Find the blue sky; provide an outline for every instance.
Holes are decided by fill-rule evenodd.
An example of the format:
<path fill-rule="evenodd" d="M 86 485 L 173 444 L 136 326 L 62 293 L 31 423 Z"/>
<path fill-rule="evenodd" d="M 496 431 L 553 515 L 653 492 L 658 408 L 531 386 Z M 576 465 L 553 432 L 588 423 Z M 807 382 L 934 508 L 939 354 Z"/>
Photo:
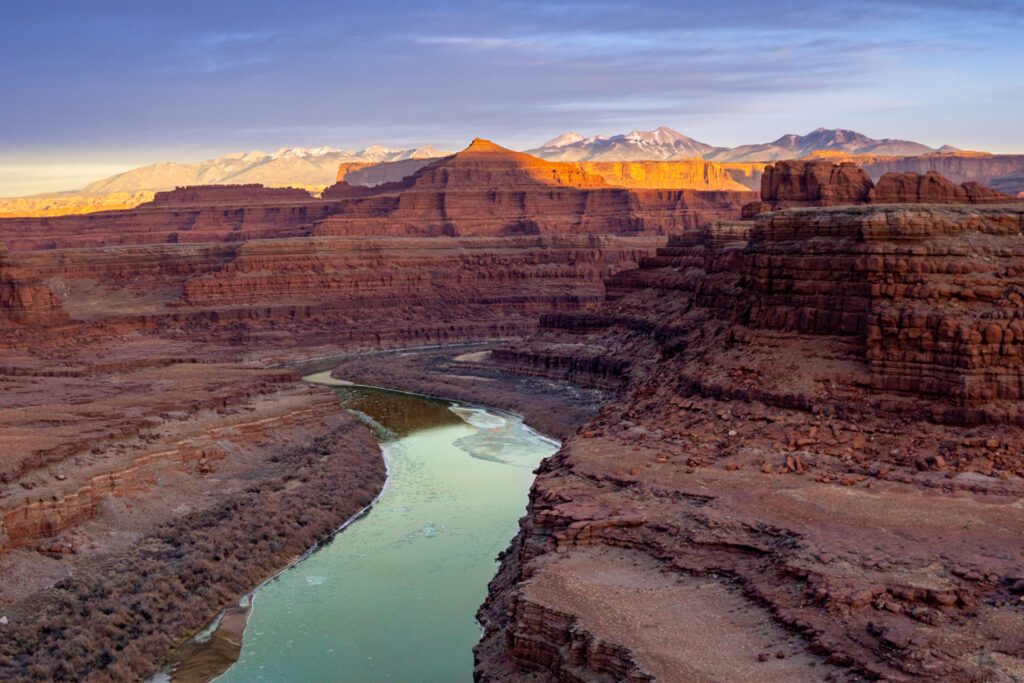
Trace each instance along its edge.
<path fill-rule="evenodd" d="M 66 188 L 118 168 L 164 160 L 193 161 L 232 151 L 297 146 L 433 145 L 456 149 L 478 134 L 511 147 L 527 148 L 568 129 L 591 134 L 670 126 L 709 144 L 726 145 L 771 141 L 785 133 L 805 133 L 818 126 L 852 128 L 876 137 L 896 137 L 976 149 L 1024 152 L 1024 1 L 874 0 L 795 2 L 639 2 L 594 0 L 590 2 L 478 2 L 473 0 L 284 2 L 220 0 L 156 2 L 44 2 L 5 0 L 0 5 L 0 195 Z"/>

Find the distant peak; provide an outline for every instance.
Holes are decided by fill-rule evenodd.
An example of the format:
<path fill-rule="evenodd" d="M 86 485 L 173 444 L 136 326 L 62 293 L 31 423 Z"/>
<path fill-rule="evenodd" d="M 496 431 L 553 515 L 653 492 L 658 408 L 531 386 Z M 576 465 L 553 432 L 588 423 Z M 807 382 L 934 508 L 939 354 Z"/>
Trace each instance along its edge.
<path fill-rule="evenodd" d="M 468 147 L 463 152 L 507 152 L 510 151 L 489 140 L 481 138 L 474 138 Z"/>
<path fill-rule="evenodd" d="M 635 130 L 630 132 L 624 136 L 626 140 L 666 145 L 690 142 L 691 139 L 679 132 L 666 126 L 660 126 L 654 130 L 648 131 Z"/>
<path fill-rule="evenodd" d="M 561 134 L 554 138 L 544 143 L 541 147 L 550 148 L 557 148 L 566 146 L 585 141 L 587 139 L 581 134 L 574 131 L 570 131 Z"/>

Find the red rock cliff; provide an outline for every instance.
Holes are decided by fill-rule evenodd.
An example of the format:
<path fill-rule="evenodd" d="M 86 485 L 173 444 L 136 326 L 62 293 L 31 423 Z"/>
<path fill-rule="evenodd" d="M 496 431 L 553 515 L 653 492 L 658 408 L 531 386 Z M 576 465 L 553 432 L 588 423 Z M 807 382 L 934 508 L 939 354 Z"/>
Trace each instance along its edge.
<path fill-rule="evenodd" d="M 588 165 L 550 162 L 529 155 L 508 150 L 484 140 L 475 140 L 466 150 L 426 166 L 402 182 L 377 186 L 375 195 L 351 200 L 314 228 L 314 235 L 509 235 L 513 234 L 666 232 L 690 228 L 710 220 L 737 217 L 741 206 L 752 194 L 740 191 L 655 190 L 612 187 L 603 175 L 590 172 Z M 345 186 L 326 189 L 324 197 L 328 199 L 351 192 Z M 622 169 L 605 169 L 605 174 L 622 175 Z"/>
<path fill-rule="evenodd" d="M 849 161 L 834 163 L 830 161 L 812 160 L 808 161 L 781 161 L 767 167 L 762 177 L 761 202 L 744 208 L 744 215 L 749 218 L 758 211 L 811 206 L 832 206 L 893 203 L 974 204 L 1014 201 L 1013 197 L 1005 195 L 973 182 L 957 185 L 938 173 L 928 172 L 923 175 L 912 173 L 885 173 L 876 185 L 864 169 Z"/>
<path fill-rule="evenodd" d="M 0 242 L 0 319 L 16 323 L 34 325 L 49 325 L 62 322 L 68 318 L 59 300 L 49 288 L 35 280 L 18 275 L 14 266 L 14 259 L 6 251 L 4 245 Z"/>
<path fill-rule="evenodd" d="M 1013 680 L 1024 642 L 1000 634 L 1024 632 L 1020 499 L 1024 494 L 1024 356 L 1021 352 L 1024 207 L 888 205 L 789 210 L 679 239 L 609 281 L 607 302 L 597 311 L 548 315 L 534 339 L 497 356 L 509 368 L 619 387 L 619 396 L 541 467 L 519 535 L 506 554 L 480 617 L 486 632 L 476 651 L 478 681 L 647 680 L 846 680 L 938 681 Z"/>
<path fill-rule="evenodd" d="M 133 210 L 47 218 L 0 219 L 0 225 L 10 248 L 20 250 L 163 243 L 237 242 L 251 239 L 305 236 L 486 236 L 581 233 L 665 233 L 686 229 L 714 220 L 738 218 L 742 205 L 755 198 L 754 193 L 740 190 L 634 189 L 611 186 L 602 175 L 589 172 L 584 164 L 555 164 L 478 139 L 464 151 L 428 164 L 406 179 L 370 187 L 339 183 L 324 191 L 320 200 L 296 189 L 270 189 L 257 186 L 222 186 L 177 189 Z M 627 171 L 613 165 L 601 172 L 622 179 Z M 733 183 L 715 174 L 707 176 L 707 184 Z M 640 168 L 630 171 L 633 185 L 640 184 Z M 672 172 L 677 176 L 696 170 L 681 166 Z"/>

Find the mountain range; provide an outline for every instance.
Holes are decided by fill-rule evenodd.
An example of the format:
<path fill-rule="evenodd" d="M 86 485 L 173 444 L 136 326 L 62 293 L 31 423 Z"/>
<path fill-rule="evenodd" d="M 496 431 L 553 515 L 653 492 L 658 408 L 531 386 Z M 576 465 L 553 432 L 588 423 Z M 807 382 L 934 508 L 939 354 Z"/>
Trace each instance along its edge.
<path fill-rule="evenodd" d="M 734 148 L 716 147 L 689 137 L 663 125 L 653 131 L 635 131 L 620 135 L 587 137 L 575 132 L 564 133 L 527 153 L 550 160 L 576 161 L 672 160 L 699 157 L 712 161 L 727 162 L 762 162 L 806 157 L 816 152 L 831 151 L 855 154 L 914 156 L 936 152 L 953 152 L 957 149 L 947 146 L 936 149 L 917 142 L 897 139 L 875 139 L 851 130 L 819 128 L 806 135 L 788 134 L 768 143 L 742 145 Z"/>
<path fill-rule="evenodd" d="M 117 192 L 158 191 L 186 185 L 259 183 L 269 186 L 291 185 L 319 189 L 334 183 L 340 163 L 376 163 L 443 156 L 448 153 L 429 147 L 406 149 L 392 149 L 380 146 L 371 146 L 359 151 L 347 151 L 324 146 L 315 148 L 284 148 L 272 153 L 258 151 L 231 154 L 191 164 L 167 162 L 136 168 L 89 184 L 80 191 L 86 194 L 104 194 Z"/>
<path fill-rule="evenodd" d="M 137 168 L 93 182 L 77 191 L 34 196 L 35 200 L 44 202 L 56 197 L 67 203 L 69 196 L 86 198 L 123 193 L 153 192 L 186 185 L 259 183 L 269 186 L 297 186 L 317 191 L 334 183 L 341 164 L 375 164 L 384 162 L 441 157 L 449 153 L 428 146 L 408 149 L 371 146 L 361 150 L 342 150 L 327 146 L 312 148 L 296 147 L 284 148 L 272 153 L 257 151 L 235 153 L 195 163 L 163 162 Z M 588 137 L 576 132 L 566 132 L 527 153 L 552 161 L 613 161 L 702 159 L 719 162 L 765 162 L 806 157 L 820 152 L 905 156 L 914 156 L 936 152 L 957 152 L 956 148 L 946 146 L 936 149 L 917 142 L 895 139 L 875 139 L 851 130 L 818 128 L 806 135 L 789 134 L 767 143 L 742 145 L 734 148 L 717 147 L 694 139 L 664 126 L 651 131 L 637 131 L 611 136 L 597 135 Z M 0 202 L 0 214 L 5 210 Z"/>

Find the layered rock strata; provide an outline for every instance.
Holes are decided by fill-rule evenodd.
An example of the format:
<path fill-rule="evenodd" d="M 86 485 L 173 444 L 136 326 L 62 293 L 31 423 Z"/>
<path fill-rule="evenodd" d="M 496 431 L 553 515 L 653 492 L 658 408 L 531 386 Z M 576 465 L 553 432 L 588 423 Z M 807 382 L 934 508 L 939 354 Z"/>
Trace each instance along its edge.
<path fill-rule="evenodd" d="M 665 241 L 661 236 L 566 235 L 545 237 L 485 238 L 304 238 L 252 241 L 237 245 L 148 245 L 128 247 L 24 252 L 10 255 L 24 277 L 54 292 L 72 336 L 26 325 L 10 331 L 0 342 L 6 349 L 73 357 L 76 343 L 111 344 L 125 334 L 272 349 L 335 344 L 384 347 L 512 337 L 532 331 L 542 313 L 577 310 L 602 300 L 606 276 L 631 267 Z"/>
<path fill-rule="evenodd" d="M 760 211 L 812 206 L 839 206 L 855 204 L 892 204 L 903 203 L 920 204 L 981 204 L 1013 202 L 1014 197 L 997 192 L 975 182 L 968 182 L 958 185 L 937 173 L 930 171 L 922 175 L 914 173 L 885 173 L 875 184 L 864 169 L 852 162 L 846 161 L 837 164 L 829 161 L 782 161 L 766 167 L 762 180 L 760 202 L 744 207 L 744 217 L 751 217 Z"/>
<path fill-rule="evenodd" d="M 810 157 L 832 161 L 849 161 L 864 169 L 872 179 L 877 180 L 887 173 L 912 173 L 923 175 L 932 172 L 938 173 L 957 184 L 968 182 L 974 182 L 995 188 L 992 181 L 996 178 L 1024 169 L 1024 155 L 1002 155 L 977 152 L 935 153 L 911 156 L 855 155 L 831 152 L 818 152 Z"/>
<path fill-rule="evenodd" d="M 29 325 L 52 325 L 66 320 L 67 316 L 59 300 L 49 288 L 37 281 L 19 274 L 13 264 L 13 259 L 8 255 L 5 246 L 0 242 L 0 320 L 10 323 Z"/>
<path fill-rule="evenodd" d="M 6 618 L 0 648 L 0 677 L 4 680 L 102 681 L 146 679 L 169 649 L 209 622 L 221 607 L 231 603 L 371 502 L 384 480 L 384 469 L 374 442 L 363 426 L 342 412 L 329 392 L 317 395 L 294 385 L 222 406 L 222 420 L 200 411 L 196 414 L 152 421 L 138 435 L 110 437 L 83 455 L 51 464 L 49 471 L 25 475 L 20 481 L 34 486 L 0 499 L 4 512 L 0 563 L 5 579 L 0 595 L 0 609 Z M 196 375 L 224 378 L 217 368 L 203 368 Z"/>
<path fill-rule="evenodd" d="M 562 166 L 576 167 L 585 174 L 600 177 L 607 185 L 636 189 L 669 189 L 747 191 L 752 189 L 749 185 L 738 182 L 730 171 L 735 170 L 750 170 L 747 175 L 754 176 L 756 164 L 744 165 L 737 164 L 725 165 L 700 159 L 676 161 L 571 162 L 557 162 Z"/>
<path fill-rule="evenodd" d="M 604 176 L 590 171 L 588 165 L 550 162 L 502 148 L 485 140 L 477 140 L 464 151 L 428 165 L 400 183 L 378 186 L 374 195 L 349 200 L 345 209 L 316 224 L 313 235 L 354 235 L 358 234 L 439 236 L 580 233 L 620 234 L 641 232 L 661 234 L 691 228 L 711 220 L 738 217 L 740 208 L 752 196 L 746 191 L 704 191 L 677 189 L 631 189 L 613 186 Z M 346 197 L 352 192 L 345 183 L 323 192 L 326 199 Z M 614 169 L 604 169 L 614 177 Z"/>
<path fill-rule="evenodd" d="M 265 203 L 273 203 L 303 201 L 311 197 L 309 192 L 300 188 L 271 188 L 258 184 L 223 184 L 219 185 L 209 185 L 178 187 L 173 190 L 156 192 L 151 203 L 156 205 L 173 204 L 193 205 L 198 204 L 228 204 L 240 202 Z"/>
<path fill-rule="evenodd" d="M 309 236 L 324 217 L 351 209 L 371 188 L 346 189 L 349 198 L 320 200 L 255 187 L 178 189 L 135 211 L 2 224 L 18 248 L 2 255 L 0 317 L 15 324 L 0 325 L 0 431 L 5 449 L 0 461 L 0 615 L 8 618 L 0 647 L 0 679 L 137 680 L 150 674 L 169 648 L 374 497 L 384 469 L 367 431 L 341 414 L 329 393 L 303 388 L 293 372 L 268 369 L 279 364 L 363 349 L 508 338 L 529 333 L 543 313 L 576 311 L 601 302 L 607 276 L 634 265 L 665 241 L 656 234 L 602 235 L 566 233 L 534 236 L 414 238 Z M 531 181 L 520 188 L 529 195 L 550 187 Z"/>
<path fill-rule="evenodd" d="M 144 244 L 234 242 L 260 238 L 277 238 L 307 235 L 313 223 L 329 215 L 335 208 L 333 204 L 312 198 L 307 194 L 305 199 L 277 202 L 257 202 L 241 198 L 221 203 L 200 202 L 196 203 L 151 202 L 126 211 L 104 211 L 86 214 L 37 218 L 0 218 L 0 227 L 9 249 L 18 251 L 48 249 L 83 248 Z"/>
<path fill-rule="evenodd" d="M 1024 664 L 1024 617 L 1018 607 L 1024 588 L 1024 523 L 1017 511 L 1024 494 L 1024 445 L 1018 388 L 1024 375 L 1018 342 L 1024 208 L 907 205 L 790 210 L 669 243 L 635 269 L 609 281 L 607 302 L 598 312 L 549 316 L 531 342 L 497 356 L 506 368 L 549 368 L 547 358 L 579 357 L 585 366 L 616 367 L 593 378 L 596 384 L 613 379 L 622 394 L 542 465 L 519 536 L 506 554 L 480 617 L 486 632 L 476 652 L 479 681 L 688 680 L 847 680 L 938 681 L 1015 680 Z M 593 373 L 579 370 L 573 378 L 585 382 Z"/>
<path fill-rule="evenodd" d="M 372 186 L 401 181 L 428 165 L 436 162 L 437 158 L 425 158 L 421 159 L 408 159 L 390 162 L 374 163 L 341 163 L 335 180 L 339 183 L 343 182 L 355 186 Z"/>
<path fill-rule="evenodd" d="M 1024 197 L 1024 165 L 1020 170 L 1001 176 L 995 178 L 990 182 L 990 186 L 995 190 L 1003 193 L 1017 196 Z"/>
<path fill-rule="evenodd" d="M 605 175 L 628 186 L 620 187 L 580 164 L 555 164 L 478 139 L 463 152 L 427 164 L 405 179 L 369 187 L 343 182 L 326 189 L 318 199 L 297 188 L 269 189 L 258 185 L 202 186 L 158 193 L 153 201 L 128 211 L 108 211 L 76 216 L 0 219 L 0 228 L 10 249 L 28 250 L 164 243 L 238 242 L 252 239 L 306 236 L 492 236 L 579 233 L 599 234 L 662 233 L 692 228 L 714 220 L 738 218 L 742 205 L 757 197 L 718 171 L 704 169 L 704 162 L 671 166 L 672 172 L 659 173 L 641 163 L 630 169 L 614 164 L 599 165 Z M 700 189 L 678 189 L 680 178 L 700 175 Z M 667 188 L 648 189 L 664 176 Z"/>

